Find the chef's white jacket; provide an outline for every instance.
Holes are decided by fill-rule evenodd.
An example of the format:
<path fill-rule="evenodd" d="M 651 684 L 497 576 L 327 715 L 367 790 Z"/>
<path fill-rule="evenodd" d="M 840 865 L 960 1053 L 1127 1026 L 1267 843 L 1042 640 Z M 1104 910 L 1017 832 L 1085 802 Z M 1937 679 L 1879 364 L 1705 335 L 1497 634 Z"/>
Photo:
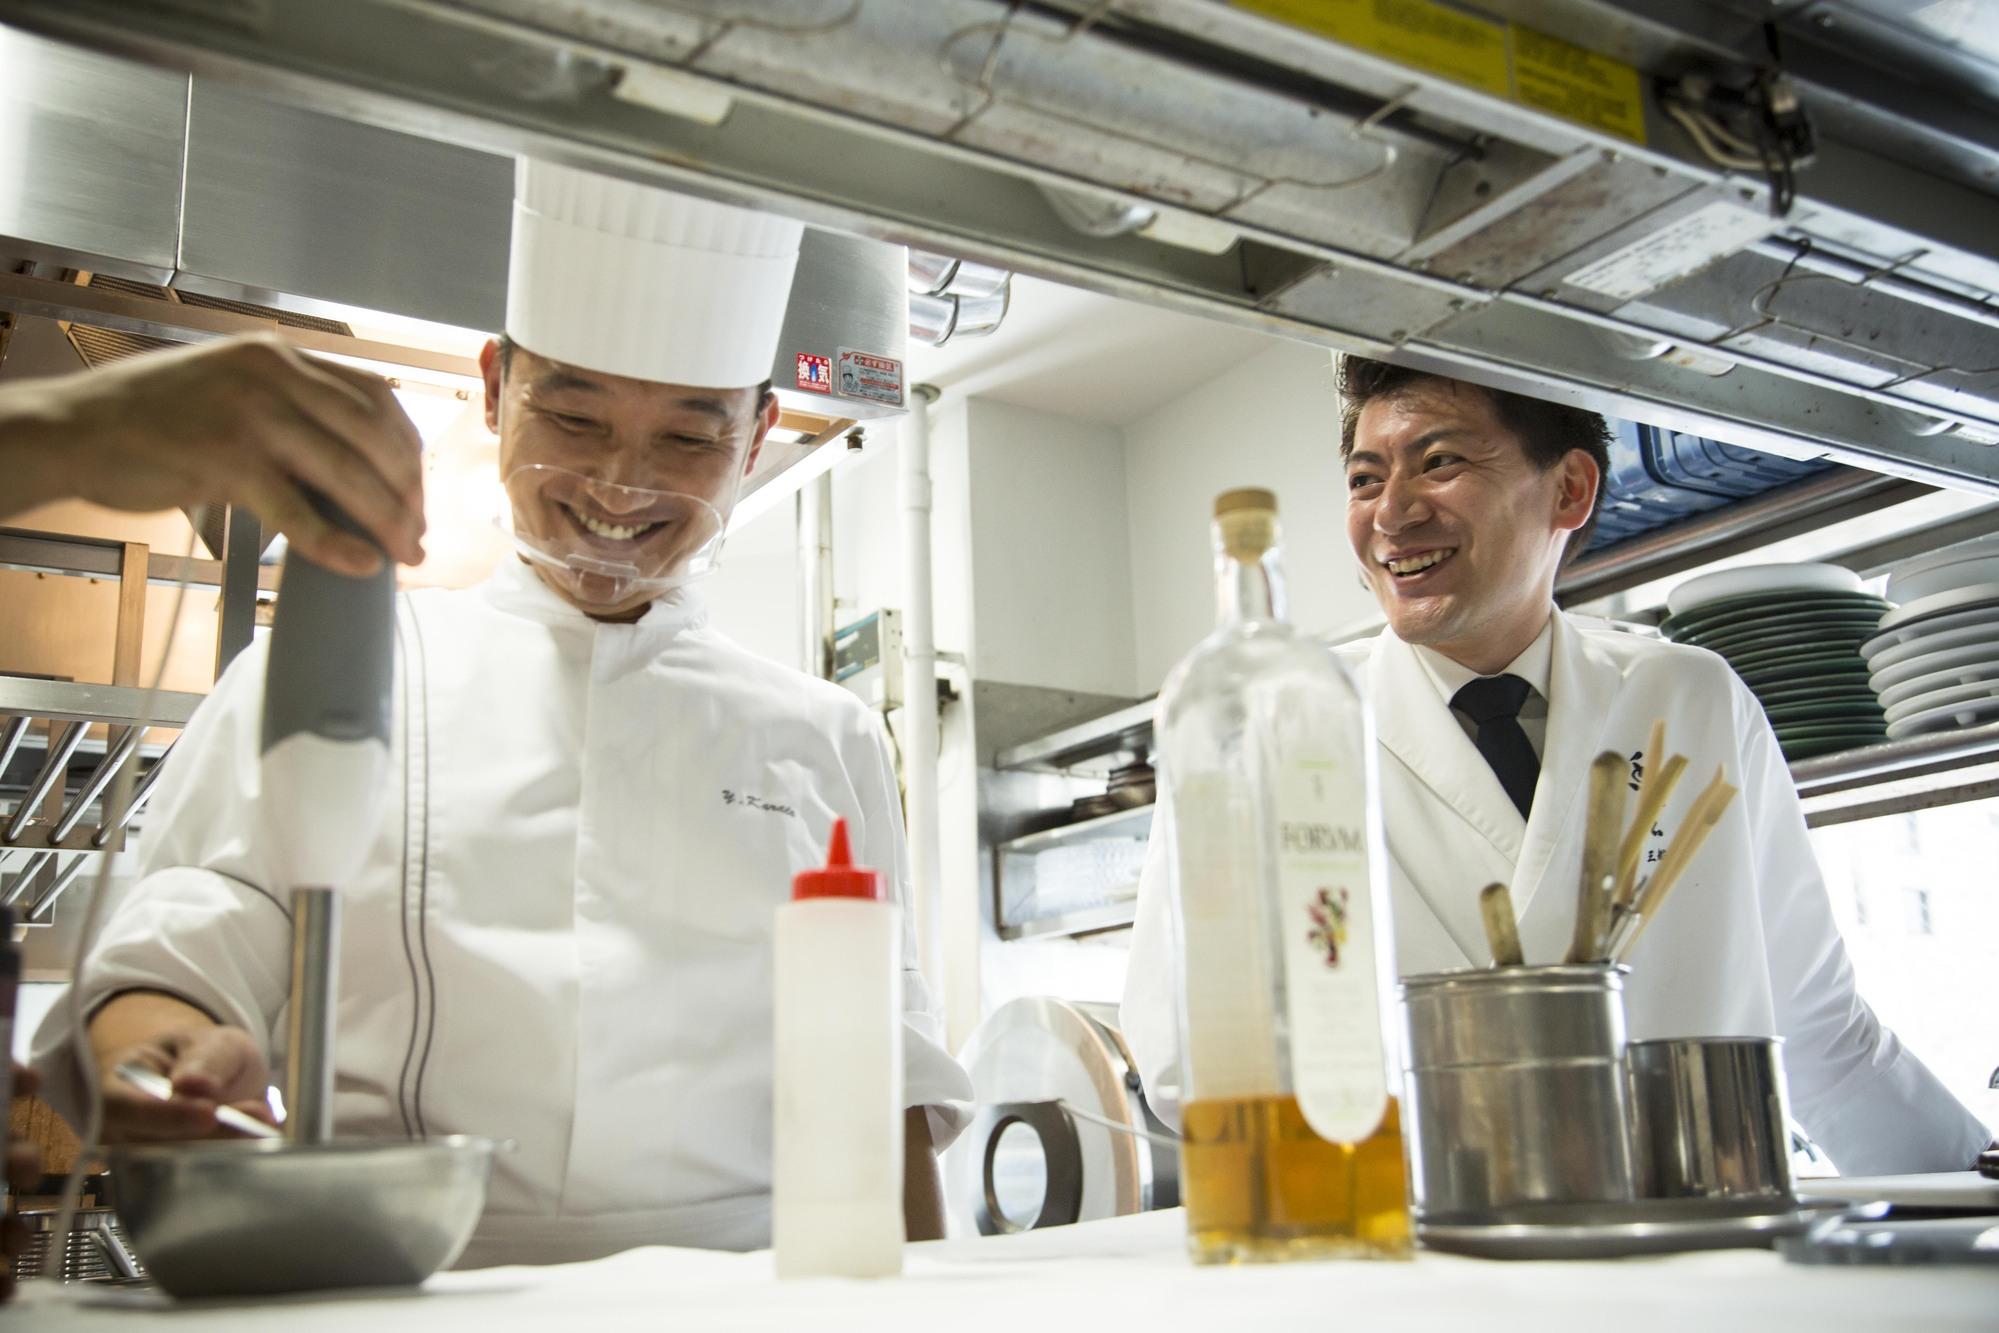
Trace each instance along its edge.
<path fill-rule="evenodd" d="M 486 1215 L 463 1264 L 568 1261 L 648 1243 L 743 1249 L 768 1244 L 771 1172 L 773 915 L 798 871 L 821 864 L 835 816 L 848 819 L 856 861 L 878 867 L 902 902 L 909 884 L 897 790 L 880 723 L 851 693 L 753 656 L 710 627 L 691 593 L 658 602 L 635 624 L 596 624 L 512 560 L 488 584 L 468 592 L 415 592 L 400 603 L 392 795 L 381 823 L 352 832 L 369 843 L 365 867 L 343 891 L 335 1116 L 339 1136 L 469 1133 L 517 1141 L 497 1162 Z M 87 1007 L 129 988 L 166 990 L 251 1033 L 281 1067 L 289 955 L 288 889 L 272 873 L 272 846 L 260 822 L 258 749 L 265 653 L 252 648 L 233 663 L 171 753 L 140 840 L 141 879 L 107 923 L 81 980 Z M 972 1086 L 946 1051 L 909 943 L 905 943 L 905 1103 L 928 1108 L 939 1148 L 961 1127 Z M 74 1079 L 59 1005 L 37 1043 L 58 1088 Z"/>
<path fill-rule="evenodd" d="M 1661 853 L 1717 765 L 1740 791 L 1633 952 L 1624 991 L 1632 1039 L 1702 1035 L 1781 1036 L 1793 1114 L 1845 1174 L 1966 1170 L 1988 1138 L 1987 1130 L 1877 1018 L 1858 994 L 1786 764 L 1759 704 L 1720 656 L 1591 624 L 1555 613 L 1547 730 L 1531 818 L 1524 821 L 1410 647 L 1388 633 L 1336 650 L 1376 710 L 1398 969 L 1404 976 L 1490 964 L 1476 895 L 1490 881 L 1510 885 L 1528 962 L 1557 962 L 1566 953 L 1572 934 L 1585 829 L 1588 769 L 1600 750 L 1617 750 L 1641 764 L 1653 719 L 1665 719 L 1668 751 L 1688 756 L 1688 769 L 1658 822 L 1647 857 Z M 1167 809 L 1161 808 L 1143 877 L 1121 1023 L 1146 1085 L 1170 1105 L 1179 1092 L 1178 963 L 1172 943 Z"/>

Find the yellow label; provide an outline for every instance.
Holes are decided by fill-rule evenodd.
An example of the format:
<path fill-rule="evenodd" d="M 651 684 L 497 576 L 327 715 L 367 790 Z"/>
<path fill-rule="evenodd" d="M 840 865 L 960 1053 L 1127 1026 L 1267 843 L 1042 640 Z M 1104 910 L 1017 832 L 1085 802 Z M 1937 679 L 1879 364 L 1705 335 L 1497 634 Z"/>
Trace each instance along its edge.
<path fill-rule="evenodd" d="M 1517 24 L 1512 30 L 1516 98 L 1523 104 L 1642 144 L 1645 140 L 1643 100 L 1638 72 L 1632 67 Z"/>
<path fill-rule="evenodd" d="M 1428 70 L 1497 96 L 1508 95 L 1507 33 L 1504 25 L 1428 0 L 1371 0 L 1375 51 L 1413 67 Z"/>
<path fill-rule="evenodd" d="M 1519 25 L 1510 25 L 1465 8 L 1432 0 L 1234 0 L 1237 6 L 1428 73 L 1640 143 L 1645 142 L 1642 92 L 1638 72 L 1633 67 Z"/>

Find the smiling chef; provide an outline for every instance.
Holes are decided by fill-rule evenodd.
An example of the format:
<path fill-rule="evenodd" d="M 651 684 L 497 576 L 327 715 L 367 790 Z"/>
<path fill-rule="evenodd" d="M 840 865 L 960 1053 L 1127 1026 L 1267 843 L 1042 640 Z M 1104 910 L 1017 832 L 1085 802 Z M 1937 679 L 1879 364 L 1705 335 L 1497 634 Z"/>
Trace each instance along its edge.
<path fill-rule="evenodd" d="M 483 349 L 486 421 L 497 433 L 517 558 L 469 592 L 418 592 L 401 600 L 392 764 L 397 789 L 379 826 L 351 830 L 369 845 L 366 866 L 344 892 L 335 1113 L 343 1137 L 474 1133 L 518 1141 L 497 1163 L 486 1216 L 462 1264 L 571 1261 L 651 1243 L 741 1249 L 768 1244 L 771 1174 L 772 915 L 799 870 L 818 864 L 836 815 L 848 819 L 856 857 L 908 886 L 896 781 L 877 719 L 847 691 L 756 658 L 709 627 L 692 582 L 713 566 L 737 492 L 779 410 L 768 384 L 802 232 L 796 222 L 527 160 L 518 167 L 505 335 Z M 178 742 L 148 817 L 137 883 L 109 921 L 80 978 L 97 1068 L 136 1058 L 174 1076 L 176 1099 L 153 1103 L 105 1078 L 107 1138 L 136 1140 L 214 1135 L 218 1102 L 261 1113 L 271 1065 L 280 1058 L 291 932 L 258 782 L 263 651 L 239 655 Z M 907 1216 L 912 1237 L 943 1234 L 935 1154 L 962 1123 L 970 1080 L 945 1052 L 914 961 L 906 963 Z M 77 1095 L 60 1007 L 41 1035 L 40 1064 Z"/>
<path fill-rule="evenodd" d="M 1689 772 L 1656 824 L 1655 849 L 1671 837 L 1716 765 L 1741 790 L 1632 954 L 1624 990 L 1632 1038 L 1781 1035 L 1793 1113 L 1846 1175 L 1969 1169 L 1988 1132 L 1877 1018 L 1858 994 L 1785 762 L 1757 701 L 1721 658 L 1705 651 L 1593 626 L 1555 609 L 1552 589 L 1563 559 L 1588 541 L 1607 457 L 1605 423 L 1594 414 L 1350 356 L 1340 368 L 1349 543 L 1388 623 L 1376 638 L 1337 650 L 1374 705 L 1399 967 L 1403 976 L 1488 964 L 1478 893 L 1490 881 L 1510 884 L 1527 961 L 1560 962 L 1572 938 L 1590 761 L 1606 748 L 1631 756 L 1635 772 L 1662 759 L 1643 753 L 1654 719 L 1664 719 L 1669 750 L 1689 757 Z M 1176 980 L 1163 837 L 1156 831 L 1142 888 L 1122 1021 L 1147 1086 L 1168 1102 L 1177 1090 Z"/>

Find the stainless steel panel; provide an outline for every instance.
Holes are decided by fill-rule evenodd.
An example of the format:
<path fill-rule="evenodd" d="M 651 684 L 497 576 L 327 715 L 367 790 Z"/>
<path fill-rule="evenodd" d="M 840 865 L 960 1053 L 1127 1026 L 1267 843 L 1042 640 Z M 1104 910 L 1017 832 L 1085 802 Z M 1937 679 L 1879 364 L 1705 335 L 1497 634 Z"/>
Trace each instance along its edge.
<path fill-rule="evenodd" d="M 90 52 L 0 28 L 0 255 L 95 270 L 155 283 L 166 283 L 175 265 L 188 77 Z"/>
<path fill-rule="evenodd" d="M 1265 308 L 1285 316 L 1397 345 L 1450 319 L 1475 300 L 1444 288 L 1423 287 L 1369 270 L 1329 263 L 1315 269 L 1264 301 Z"/>
<path fill-rule="evenodd" d="M 513 169 L 512 159 L 297 109 L 205 79 L 195 79 L 188 121 L 188 168 L 179 287 L 251 299 L 279 293 L 474 329 L 493 330 L 503 324 Z"/>
<path fill-rule="evenodd" d="M 907 251 L 903 246 L 809 227 L 802 237 L 792 290 L 772 372 L 773 383 L 785 405 L 816 413 L 858 420 L 903 414 L 907 405 L 907 384 L 903 385 L 902 401 L 890 404 L 844 391 L 837 359 L 843 349 L 904 364 L 908 332 Z M 797 387 L 797 357 L 803 353 L 826 358 L 834 366 L 829 392 L 800 391 Z"/>
<path fill-rule="evenodd" d="M 1327 169 L 1352 161 L 1354 119 L 1383 118 L 1367 135 L 1394 134 L 1409 166 L 1429 165 L 1440 136 L 1468 149 L 1473 134 L 1519 156 L 1479 186 L 1512 197 L 1522 165 L 1599 150 L 1663 195 L 1726 184 L 1761 200 L 1760 182 L 1725 176 L 1652 115 L 1645 146 L 1211 0 L 1126 0 L 1108 9 L 1059 0 L 1074 21 L 967 0 L 912 0 L 836 8 L 799 0 L 763 7 L 754 26 L 722 0 L 686 0 L 667 11 L 631 0 L 581 0 L 532 10 L 519 0 L 352 0 L 345 6 L 266 0 L 255 28 L 220 23 L 191 6 L 128 6 L 105 0 L 0 0 L 7 20 L 270 90 L 318 110 L 499 152 L 527 151 L 736 202 L 769 203 L 816 225 L 855 231 L 1398 360 L 1744 443 L 1827 441 L 1844 460 L 1923 480 L 1995 490 L 1994 458 L 1972 440 L 1999 440 L 1999 413 L 1954 405 L 1960 433 L 1939 443 L 1927 382 L 1868 387 L 1728 348 L 1735 370 L 1714 380 L 1621 359 L 1603 348 L 1616 323 L 1649 342 L 1677 339 L 1608 317 L 1598 303 L 1517 283 L 1402 346 L 1258 307 L 1250 275 L 1307 261 L 1396 270 L 1364 254 L 1369 234 L 1418 216 L 1458 244 L 1482 235 L 1494 273 L 1561 259 L 1632 222 L 1632 190 L 1588 191 L 1575 179 L 1513 197 L 1575 228 L 1507 235 L 1500 210 L 1475 209 L 1468 232 L 1461 184 L 1448 178 L 1433 208 L 1407 188 L 1436 173 L 1392 171 L 1318 211 L 1310 234 L 1290 235 L 1301 210 L 1262 220 L 1248 198 L 1226 218 L 1243 243 L 1222 257 L 1193 253 L 1145 236 L 1086 237 L 1057 218 L 1040 186 L 1075 186 L 1080 162 L 1120 164 L 1144 192 L 1106 191 L 1113 202 L 1142 204 L 1175 223 L 1215 223 L 1197 206 L 1215 171 L 1302 178 L 1292 154 L 1208 161 L 1238 84 L 1323 102 L 1329 134 L 1307 157 Z M 1959 174 L 1935 174 L 1890 149 L 1843 141 L 1829 123 L 1787 231 L 1858 254 L 1910 260 L 1906 274 L 1983 293 L 1999 289 L 1992 193 Z M 621 71 L 662 59 L 731 106 L 719 122 L 616 93 Z M 1083 53 L 1111 43 L 1148 53 L 1135 93 L 1107 100 L 1057 76 Z M 1704 49 L 1665 31 L 1629 51 L 1649 73 Z M 1562 8 L 1593 22 L 1574 36 L 1602 50 L 1607 0 L 1574 0 Z M 1155 93 L 1192 69 L 1228 93 L 1160 100 Z M 1146 163 L 1172 166 L 1164 180 L 1131 176 Z M 1180 162 L 1158 152 L 1161 143 L 1189 145 Z M 1463 276 L 1431 261 L 1428 272 L 1455 283 Z M 1879 110 L 1922 120 L 1906 102 Z M 1467 301 L 1495 294 L 1467 283 Z M 1953 401 L 1975 405 L 1975 383 Z"/>

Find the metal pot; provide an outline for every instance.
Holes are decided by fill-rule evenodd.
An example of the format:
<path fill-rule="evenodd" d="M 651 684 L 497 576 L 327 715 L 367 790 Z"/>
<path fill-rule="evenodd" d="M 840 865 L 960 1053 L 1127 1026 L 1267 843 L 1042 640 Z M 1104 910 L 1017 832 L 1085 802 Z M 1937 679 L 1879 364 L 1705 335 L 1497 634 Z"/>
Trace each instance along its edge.
<path fill-rule="evenodd" d="M 182 1299 L 234 1295 L 286 1293 L 335 1288 L 415 1285 L 455 1260 L 467 1244 L 483 1210 L 493 1155 L 500 1145 L 489 1139 L 452 1136 L 422 1141 L 339 1140 L 306 1146 L 279 1139 L 212 1141 L 125 1147 L 110 1152 L 113 1201 L 132 1248 L 161 1288 Z"/>
<path fill-rule="evenodd" d="M 1621 968 L 1588 965 L 1481 969 L 1413 977 L 1402 982 L 1412 1203 L 1420 1222 L 1482 1222 L 1511 1207 L 1552 1203 L 1628 1202 L 1637 1194 L 1630 1141 Z"/>

